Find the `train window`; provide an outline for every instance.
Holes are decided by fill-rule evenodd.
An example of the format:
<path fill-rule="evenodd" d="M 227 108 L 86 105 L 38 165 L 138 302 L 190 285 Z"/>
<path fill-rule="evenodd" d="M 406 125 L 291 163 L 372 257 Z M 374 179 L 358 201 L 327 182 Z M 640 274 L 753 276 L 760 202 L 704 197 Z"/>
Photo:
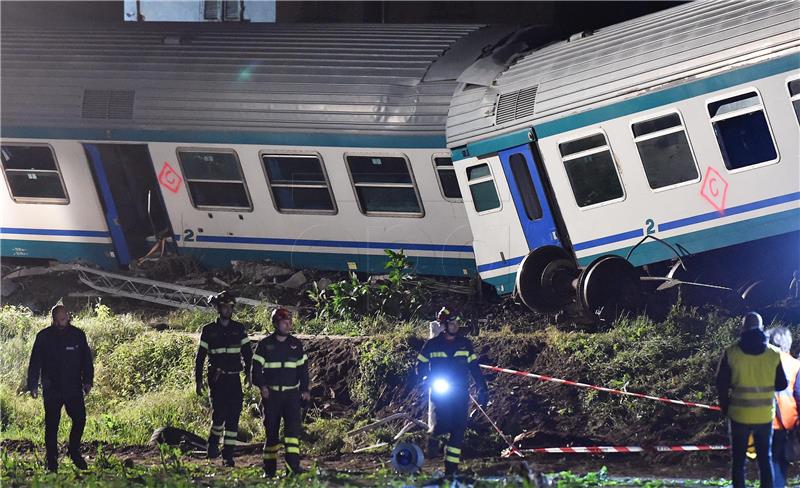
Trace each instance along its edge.
<path fill-rule="evenodd" d="M 178 155 L 180 163 L 189 191 L 192 203 L 197 208 L 203 208 L 221 210 L 252 210 L 252 206 L 238 159 L 235 152 L 223 150 L 196 150 L 178 149 Z"/>
<path fill-rule="evenodd" d="M 420 216 L 424 215 L 421 202 L 417 193 L 410 166 L 406 158 L 398 156 L 370 156 L 346 155 L 349 171 L 357 196 L 361 211 L 367 215 L 377 215 Z"/>
<path fill-rule="evenodd" d="M 497 209 L 501 206 L 495 183 L 488 164 L 481 164 L 467 168 L 467 175 L 468 183 L 476 212 L 481 213 Z"/>
<path fill-rule="evenodd" d="M 315 155 L 282 155 L 262 154 L 261 157 L 276 208 L 280 211 L 290 213 L 336 213 L 336 209 L 327 177 L 322 164 L 321 158 Z"/>
<path fill-rule="evenodd" d="M 622 199 L 624 194 L 611 151 L 603 133 L 599 133 L 587 137 L 559 144 L 559 149 L 578 207 L 585 207 L 605 202 Z"/>
<path fill-rule="evenodd" d="M 451 157 L 439 156 L 434 156 L 433 160 L 438 179 L 441 192 L 446 200 L 461 201 L 462 197 Z"/>
<path fill-rule="evenodd" d="M 632 124 L 631 128 L 649 185 L 653 189 L 658 189 L 700 179 L 699 174 L 680 115 L 676 112 L 666 115 Z"/>
<path fill-rule="evenodd" d="M 708 111 L 718 144 L 721 150 L 725 165 L 730 171 L 753 165 L 777 160 L 777 152 L 760 97 L 757 92 L 751 91 L 746 93 L 708 103 Z"/>
<path fill-rule="evenodd" d="M 509 156 L 509 164 L 520 194 L 526 214 L 529 220 L 539 220 L 542 216 L 542 209 L 531 175 L 528 165 L 527 160 L 523 154 L 517 153 Z"/>
<path fill-rule="evenodd" d="M 13 201 L 20 202 L 65 204 L 69 202 L 60 171 L 52 147 L 45 145 L 29 145 L 3 144 L 0 149 L 4 172 Z"/>
<path fill-rule="evenodd" d="M 788 82 L 788 88 L 790 96 L 791 102 L 792 102 L 796 117 L 800 123 L 800 79 L 795 79 Z"/>

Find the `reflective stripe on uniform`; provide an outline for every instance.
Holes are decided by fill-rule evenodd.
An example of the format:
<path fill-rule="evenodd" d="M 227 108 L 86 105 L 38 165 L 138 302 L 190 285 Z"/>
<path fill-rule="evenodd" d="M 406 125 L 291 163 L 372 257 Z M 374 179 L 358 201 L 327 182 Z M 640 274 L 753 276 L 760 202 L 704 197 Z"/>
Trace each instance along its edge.
<path fill-rule="evenodd" d="M 214 354 L 235 353 L 239 354 L 241 350 L 241 346 L 235 346 L 231 347 L 217 348 L 209 350 L 209 354 Z"/>
<path fill-rule="evenodd" d="M 285 436 L 284 441 L 287 445 L 299 445 L 299 440 L 298 438 L 290 437 L 286 437 Z"/>
<path fill-rule="evenodd" d="M 277 460 L 277 453 L 280 448 L 280 444 L 277 445 L 269 446 L 265 446 L 263 452 L 263 459 L 268 460 Z"/>
<path fill-rule="evenodd" d="M 461 449 L 455 447 L 447 446 L 445 448 L 447 452 L 456 455 L 460 455 L 461 453 Z"/>
<path fill-rule="evenodd" d="M 287 444 L 286 449 L 286 453 L 289 454 L 298 454 L 301 452 L 300 451 L 299 447 L 295 446 L 288 446 Z"/>
<path fill-rule="evenodd" d="M 459 457 L 449 456 L 449 455 L 445 457 L 445 461 L 448 462 L 456 464 L 458 464 L 460 463 L 460 459 Z"/>
<path fill-rule="evenodd" d="M 213 435 L 220 436 L 223 434 L 224 428 L 222 425 L 217 426 L 213 425 L 211 427 L 211 434 Z"/>
<path fill-rule="evenodd" d="M 419 362 L 428 363 L 429 361 L 426 357 L 421 354 L 418 354 L 417 358 Z"/>
<path fill-rule="evenodd" d="M 223 445 L 236 445 L 237 443 L 236 436 L 237 438 L 237 431 L 225 431 L 224 436 Z"/>
<path fill-rule="evenodd" d="M 265 362 L 265 359 L 261 356 L 257 354 L 254 354 L 252 359 L 257 362 L 263 366 Z"/>
<path fill-rule="evenodd" d="M 469 351 L 465 350 L 459 350 L 454 353 L 453 357 L 461 357 L 461 356 L 465 357 L 469 357 Z"/>
<path fill-rule="evenodd" d="M 478 356 L 475 354 L 471 354 L 468 358 L 468 362 L 473 362 L 473 361 L 477 360 Z"/>
<path fill-rule="evenodd" d="M 205 341 L 200 340 L 199 343 L 199 347 L 203 348 L 207 350 L 209 346 L 208 345 Z"/>
<path fill-rule="evenodd" d="M 249 337 L 246 337 L 241 340 L 240 345 L 244 345 L 249 343 L 250 341 Z"/>
<path fill-rule="evenodd" d="M 773 398 L 752 399 L 732 397 L 730 401 L 730 406 L 743 407 L 772 407 Z"/>
<path fill-rule="evenodd" d="M 236 437 L 238 432 L 236 431 L 225 431 L 224 435 L 226 436 L 224 437 L 231 437 L 235 438 Z"/>
<path fill-rule="evenodd" d="M 751 387 L 739 386 L 735 388 L 737 392 L 746 393 L 768 393 L 772 394 L 774 391 L 774 386 L 760 387 Z"/>
<path fill-rule="evenodd" d="M 283 367 L 281 362 L 263 362 L 265 363 L 262 363 L 264 369 L 275 369 Z"/>
<path fill-rule="evenodd" d="M 277 391 L 285 391 L 297 389 L 299 388 L 299 382 L 298 384 L 290 386 L 268 385 L 267 385 L 270 390 Z"/>
<path fill-rule="evenodd" d="M 305 354 L 297 361 L 297 365 L 300 366 L 304 365 L 307 361 L 308 360 L 308 356 Z"/>
<path fill-rule="evenodd" d="M 430 352 L 429 355 L 430 358 L 446 358 L 449 356 L 444 352 Z"/>

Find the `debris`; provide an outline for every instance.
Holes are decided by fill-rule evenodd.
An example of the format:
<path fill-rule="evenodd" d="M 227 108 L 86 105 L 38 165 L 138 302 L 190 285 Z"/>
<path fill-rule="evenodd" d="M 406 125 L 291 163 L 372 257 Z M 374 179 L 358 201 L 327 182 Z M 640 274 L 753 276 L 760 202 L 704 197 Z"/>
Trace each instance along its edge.
<path fill-rule="evenodd" d="M 324 277 L 317 281 L 317 286 L 319 290 L 323 290 L 327 288 L 332 282 L 333 281 L 329 279 Z"/>
<path fill-rule="evenodd" d="M 200 268 L 192 256 L 179 256 L 165 256 L 154 258 L 147 258 L 131 263 L 129 267 L 134 275 L 157 280 L 170 280 L 179 277 L 191 276 L 200 272 Z"/>
<path fill-rule="evenodd" d="M 4 297 L 9 296 L 12 294 L 18 289 L 19 285 L 8 279 L 3 278 L 0 284 L 0 296 Z"/>
<path fill-rule="evenodd" d="M 307 279 L 302 271 L 298 271 L 285 281 L 277 285 L 284 288 L 298 289 L 306 283 L 307 283 Z"/>
<path fill-rule="evenodd" d="M 207 450 L 207 441 L 204 439 L 190 432 L 173 427 L 168 426 L 155 429 L 149 442 L 150 445 L 165 444 L 172 446 L 177 446 L 184 450 Z"/>
<path fill-rule="evenodd" d="M 229 288 L 231 285 L 228 283 L 216 277 L 213 277 L 212 280 L 215 283 L 225 288 Z"/>
<path fill-rule="evenodd" d="M 175 283 L 181 285 L 188 286 L 204 284 L 206 283 L 206 279 L 204 278 L 191 278 L 187 279 L 181 280 L 176 280 Z"/>
<path fill-rule="evenodd" d="M 250 282 L 258 282 L 262 280 L 271 280 L 275 278 L 290 276 L 295 272 L 292 269 L 281 266 L 256 262 L 238 261 L 231 261 L 233 271 L 239 275 L 244 280 Z"/>
<path fill-rule="evenodd" d="M 57 264 L 47 267 L 38 266 L 19 269 L 12 272 L 5 276 L 4 279 L 12 280 L 25 277 L 38 276 L 57 272 L 72 271 L 74 265 L 66 264 Z"/>

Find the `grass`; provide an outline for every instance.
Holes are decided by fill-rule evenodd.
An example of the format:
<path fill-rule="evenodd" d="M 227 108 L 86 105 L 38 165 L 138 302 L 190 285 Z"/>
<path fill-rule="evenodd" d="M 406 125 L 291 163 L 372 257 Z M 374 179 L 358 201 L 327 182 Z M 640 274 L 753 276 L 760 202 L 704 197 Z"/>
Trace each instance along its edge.
<path fill-rule="evenodd" d="M 524 367 L 523 358 L 535 357 L 542 373 L 640 392 L 659 392 L 675 398 L 714 403 L 713 372 L 722 349 L 735 340 L 739 322 L 716 311 L 676 306 L 666 319 L 658 323 L 646 317 L 623 317 L 605 331 L 593 332 L 509 323 L 500 328 L 484 327 L 475 341 L 478 348 L 493 350 L 492 361 L 507 367 Z M 209 425 L 209 399 L 195 394 L 192 373 L 197 340 L 189 335 L 214 318 L 207 312 L 177 311 L 167 316 L 168 329 L 157 333 L 135 315 L 115 313 L 101 305 L 78 313 L 73 323 L 84 330 L 96 355 L 96 387 L 87 398 L 88 420 L 84 440 L 110 445 L 143 445 L 156 427 L 175 425 L 205 436 Z M 417 321 L 398 322 L 383 315 L 343 321 L 298 319 L 296 332 L 376 336 L 356 346 L 357 372 L 349 386 L 351 395 L 360 408 L 355 414 L 341 418 L 311 418 L 305 429 L 304 450 L 311 456 L 351 452 L 354 447 L 391 437 L 389 430 L 376 432 L 368 439 L 353 439 L 345 434 L 372 419 L 385 388 L 400 385 L 413 369 L 416 346 L 427 333 L 427 322 Z M 207 486 L 248 485 L 259 475 L 252 467 L 219 473 L 205 465 L 174 458 L 162 467 L 127 467 L 112 456 L 98 456 L 98 468 L 87 475 L 65 470 L 57 479 L 44 473 L 34 457 L 2 452 L 3 483 L 31 486 L 187 486 L 196 482 Z M 20 307 L 0 307 L 0 426 L 3 438 L 29 440 L 40 446 L 43 438 L 43 413 L 40 401 L 22 393 L 28 357 L 36 333 L 48 325 L 48 320 Z M 549 413 L 556 422 L 568 416 L 586 419 L 585 434 L 596 435 L 670 417 L 670 425 L 679 427 L 683 421 L 697 426 L 696 411 L 665 409 L 657 404 L 583 391 L 558 406 L 563 410 Z M 264 436 L 257 410 L 256 390 L 248 389 L 239 429 L 241 441 L 258 443 Z M 281 486 L 343 486 L 364 481 L 341 479 L 334 474 L 320 472 L 286 481 Z M 612 486 L 615 481 L 602 473 L 581 475 L 561 474 L 557 486 Z M 236 318 L 248 324 L 252 334 L 267 331 L 268 309 L 240 310 Z M 703 411 L 708 425 L 694 433 L 698 439 L 719 433 L 721 418 Z M 499 437 L 470 434 L 471 443 L 484 443 L 492 453 L 502 448 Z M 402 487 L 402 481 L 380 472 L 365 483 Z M 67 437 L 69 422 L 64 421 L 60 429 L 61 440 Z"/>

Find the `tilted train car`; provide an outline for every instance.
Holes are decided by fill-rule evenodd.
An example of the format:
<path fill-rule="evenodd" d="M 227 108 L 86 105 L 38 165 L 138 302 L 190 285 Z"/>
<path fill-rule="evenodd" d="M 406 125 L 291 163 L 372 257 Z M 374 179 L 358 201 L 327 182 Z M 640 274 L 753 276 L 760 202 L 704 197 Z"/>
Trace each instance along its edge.
<path fill-rule="evenodd" d="M 0 179 L 1 256 L 90 261 L 112 269 L 145 255 L 156 236 L 171 236 L 180 252 L 211 266 L 226 265 L 233 259 L 270 259 L 295 266 L 373 272 L 383 270 L 385 248 L 406 250 L 419 273 L 460 276 L 474 274 L 472 239 L 445 140 L 446 115 L 458 75 L 490 48 L 507 37 L 512 28 L 434 25 L 206 25 L 190 27 L 138 24 L 103 30 L 2 28 L 2 158 L 4 178 Z"/>
<path fill-rule="evenodd" d="M 785 247 L 782 255 L 770 255 L 788 275 L 799 266 L 800 207 L 800 5 L 795 1 L 739 2 L 692 2 L 529 52 L 522 52 L 506 65 L 469 67 L 462 76 L 448 114 L 447 135 L 474 239 L 473 247 L 480 276 L 503 294 L 516 290 L 531 309 L 554 309 L 575 301 L 590 313 L 611 304 L 624 305 L 637 296 L 643 265 L 656 270 L 657 264 L 775 238 Z M 774 250 L 750 248 L 740 259 L 749 260 Z"/>

